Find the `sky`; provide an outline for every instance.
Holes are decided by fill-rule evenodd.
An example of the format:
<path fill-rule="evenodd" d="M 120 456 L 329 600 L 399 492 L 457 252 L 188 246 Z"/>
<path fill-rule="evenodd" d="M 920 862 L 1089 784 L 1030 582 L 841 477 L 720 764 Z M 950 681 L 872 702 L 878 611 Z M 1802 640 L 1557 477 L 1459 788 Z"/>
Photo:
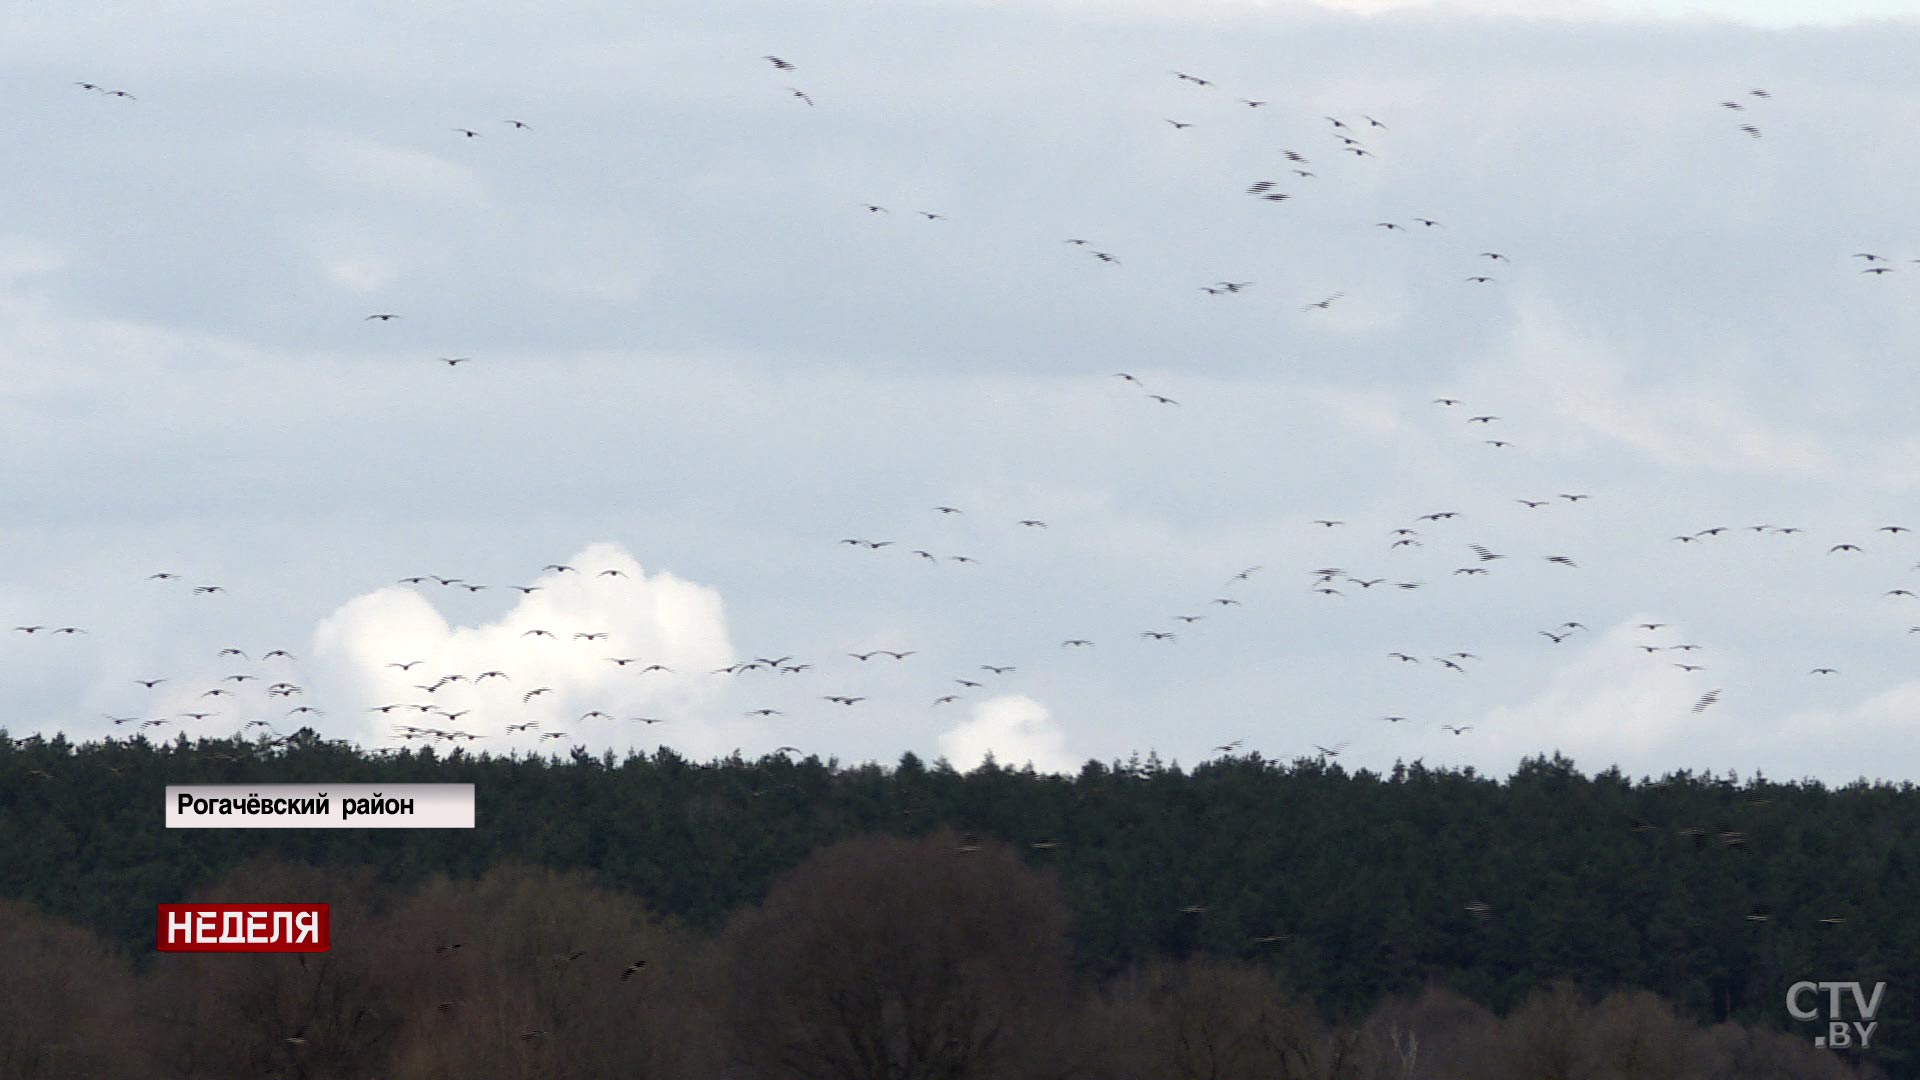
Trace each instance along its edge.
<path fill-rule="evenodd" d="M 1920 560 L 1919 518 L 1920 239 L 1910 181 L 1919 166 L 1920 18 L 1891 3 L 978 2 L 557 4 L 535 17 L 490 5 L 248 7 L 209 0 L 175 6 L 64 4 L 5 15 L 0 252 L 0 624 L 0 672 L 0 725 L 12 734 L 170 738 L 295 730 L 396 747 L 396 723 L 469 732 L 490 753 L 674 749 L 699 759 L 787 747 L 848 763 L 922 756 L 1063 770 L 1150 753 L 1189 766 L 1224 752 L 1511 771 L 1525 757 L 1562 752 L 1584 769 L 1907 781 L 1920 771 Z"/>

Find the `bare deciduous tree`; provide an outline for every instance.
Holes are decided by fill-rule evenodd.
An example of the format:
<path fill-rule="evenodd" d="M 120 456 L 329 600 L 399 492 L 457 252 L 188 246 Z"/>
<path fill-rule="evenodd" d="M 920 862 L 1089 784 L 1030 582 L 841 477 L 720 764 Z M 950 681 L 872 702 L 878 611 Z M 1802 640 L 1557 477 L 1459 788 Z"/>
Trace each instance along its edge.
<path fill-rule="evenodd" d="M 958 1080 L 980 1076 L 1011 1077 L 1045 1072 L 1035 1059 L 1069 1002 L 1065 905 L 1051 873 L 1031 869 L 1007 846 L 962 844 L 950 833 L 915 840 L 881 837 L 845 842 L 823 850 L 776 883 L 764 905 L 738 919 L 728 936 L 732 984 L 729 1009 L 737 1069 L 746 1076 L 785 1080 Z"/>

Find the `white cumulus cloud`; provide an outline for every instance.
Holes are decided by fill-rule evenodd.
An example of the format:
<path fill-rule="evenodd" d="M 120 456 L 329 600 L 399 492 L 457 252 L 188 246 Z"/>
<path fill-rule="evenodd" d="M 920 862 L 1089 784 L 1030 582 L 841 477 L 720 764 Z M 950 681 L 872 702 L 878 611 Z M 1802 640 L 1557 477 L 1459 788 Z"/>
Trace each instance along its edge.
<path fill-rule="evenodd" d="M 1053 725 L 1048 708 L 1025 695 L 1003 695 L 975 704 L 971 718 L 939 736 L 942 754 L 957 770 L 968 771 L 983 763 L 990 753 L 999 764 L 1016 768 L 1030 763 L 1041 772 L 1074 772 L 1080 765 L 1066 749 L 1065 734 Z"/>
<path fill-rule="evenodd" d="M 663 740 L 697 753 L 718 738 L 702 738 L 695 709 L 711 692 L 710 671 L 733 660 L 721 598 L 715 590 L 658 571 L 649 576 L 634 558 L 614 543 L 595 543 L 567 561 L 575 570 L 549 572 L 531 583 L 537 587 L 496 619 L 477 625 L 453 625 L 420 590 L 400 584 L 351 599 L 316 628 L 313 652 L 331 686 L 365 716 L 369 743 L 385 739 L 395 724 L 462 730 L 485 736 L 496 751 L 507 741 L 505 725 L 538 721 L 539 731 L 513 733 L 511 745 L 532 744 L 540 732 L 568 732 L 564 745 Z M 411 708 L 424 703 L 460 715 L 453 720 Z M 668 726 L 643 728 L 633 720 L 641 716 L 657 717 Z M 407 707 L 384 714 L 366 710 L 396 702 Z M 506 678 L 478 678 L 492 671 L 506 672 Z M 611 717 L 581 718 L 588 712 L 604 712 Z M 462 678 L 423 690 L 454 674 Z M 403 671 L 391 665 L 422 662 Z"/>

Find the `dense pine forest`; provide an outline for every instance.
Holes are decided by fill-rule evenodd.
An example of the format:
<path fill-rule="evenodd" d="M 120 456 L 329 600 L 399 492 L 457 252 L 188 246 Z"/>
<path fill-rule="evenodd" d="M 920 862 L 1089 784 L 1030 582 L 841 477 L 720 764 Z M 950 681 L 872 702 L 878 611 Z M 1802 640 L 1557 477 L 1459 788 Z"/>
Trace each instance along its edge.
<path fill-rule="evenodd" d="M 1911 785 L 1786 783 L 1682 773 L 1638 782 L 1611 770 L 1587 777 L 1561 756 L 1528 760 L 1507 780 L 1410 764 L 1383 775 L 1326 761 L 1223 757 L 1186 769 L 1151 758 L 1087 766 L 1071 778 L 987 765 L 966 774 L 907 754 L 892 768 L 777 756 L 696 763 L 663 748 L 650 756 L 497 757 L 421 749 L 378 755 L 303 732 L 284 742 L 0 739 L 0 947 L 15 960 L 0 977 L 2 1076 L 176 1077 L 793 1076 L 797 1077 L 1154 1076 L 1230 1077 L 1709 1076 L 1920 1076 L 1913 994 L 1920 991 L 1920 921 L 1911 914 L 1920 801 Z M 473 782 L 479 823 L 474 830 L 175 830 L 162 827 L 165 783 L 312 783 Z M 335 902 L 335 949 L 323 958 L 154 955 L 154 904 L 195 900 Z M 1786 1015 L 1785 988 L 1800 979 L 1888 983 L 1871 1051 L 1813 1050 L 1820 1027 Z M 70 1024 L 56 1040 L 32 1018 L 75 1007 L 109 1033 L 162 1025 L 139 1050 Z M 847 1031 L 830 1038 L 809 1008 L 840 1019 Z"/>

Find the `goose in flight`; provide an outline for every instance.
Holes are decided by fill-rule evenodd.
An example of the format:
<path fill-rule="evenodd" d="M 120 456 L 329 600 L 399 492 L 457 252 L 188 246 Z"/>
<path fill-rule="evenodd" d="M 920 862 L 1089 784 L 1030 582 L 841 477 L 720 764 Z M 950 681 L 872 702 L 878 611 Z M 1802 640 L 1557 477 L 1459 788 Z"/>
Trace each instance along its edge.
<path fill-rule="evenodd" d="M 193 588 L 193 593 L 199 595 L 209 595 L 227 591 L 224 587 L 208 585 L 198 586 Z"/>
<path fill-rule="evenodd" d="M 1538 501 L 1521 498 L 1514 500 L 1530 509 L 1538 508 L 1549 504 L 1548 501 Z"/>
<path fill-rule="evenodd" d="M 1179 402 L 1163 395 L 1155 394 L 1149 394 L 1148 397 L 1158 403 L 1179 406 Z"/>
<path fill-rule="evenodd" d="M 1181 80 L 1190 82 L 1200 86 L 1208 86 L 1212 85 L 1212 81 L 1177 71 L 1171 73 Z"/>
<path fill-rule="evenodd" d="M 1478 275 L 1465 278 L 1464 280 L 1469 283 L 1491 283 L 1497 280 L 1490 276 Z"/>
<path fill-rule="evenodd" d="M 1194 126 L 1191 122 L 1182 122 L 1169 119 L 1163 120 L 1173 126 L 1176 131 Z"/>
<path fill-rule="evenodd" d="M 1336 757 L 1349 745 L 1345 740 L 1330 747 L 1314 744 L 1315 748 L 1323 755 L 1329 757 Z"/>
<path fill-rule="evenodd" d="M 1829 667 L 1819 667 L 1811 670 L 1809 674 L 1826 675 L 1837 674 L 1837 670 Z"/>
<path fill-rule="evenodd" d="M 1700 713 L 1717 702 L 1722 691 L 1718 688 L 1703 694 L 1696 702 L 1692 708 L 1693 712 Z"/>
<path fill-rule="evenodd" d="M 784 59 L 775 55 L 767 55 L 762 58 L 769 62 L 774 67 L 779 70 L 796 70 L 795 66 Z"/>
<path fill-rule="evenodd" d="M 1230 754 L 1239 748 L 1244 741 L 1240 739 L 1235 739 L 1226 744 L 1213 747 L 1211 752 L 1226 754 Z"/>
<path fill-rule="evenodd" d="M 1068 639 L 1061 642 L 1061 647 L 1089 647 L 1094 645 L 1093 641 L 1085 639 Z"/>
<path fill-rule="evenodd" d="M 1463 734 L 1472 729 L 1472 725 L 1457 726 L 1442 724 L 1442 728 L 1457 736 Z"/>
<path fill-rule="evenodd" d="M 811 107 L 815 104 L 808 94 L 796 88 L 787 87 L 787 90 L 792 97 L 803 101 Z"/>
<path fill-rule="evenodd" d="M 480 133 L 474 130 L 470 129 L 456 127 L 451 130 L 461 134 L 465 137 L 470 138 L 480 137 Z"/>
<path fill-rule="evenodd" d="M 522 121 L 514 119 L 505 119 L 500 122 L 510 125 L 517 130 L 530 130 L 530 126 Z"/>
<path fill-rule="evenodd" d="M 1308 312 L 1315 309 L 1328 310 L 1333 302 L 1344 296 L 1344 292 L 1337 292 L 1317 301 L 1306 305 L 1301 309 Z"/>
<path fill-rule="evenodd" d="M 746 716 L 754 716 L 769 717 L 777 715 L 785 715 L 778 710 L 770 708 L 762 708 L 745 713 Z"/>
<path fill-rule="evenodd" d="M 181 576 L 180 574 L 167 572 L 159 572 L 148 576 L 148 580 L 178 580 Z"/>
<path fill-rule="evenodd" d="M 1022 519 L 1017 522 L 1020 526 L 1032 528 L 1048 528 L 1048 522 L 1038 519 Z"/>
<path fill-rule="evenodd" d="M 1237 99 L 1238 102 L 1251 108 L 1257 108 L 1268 103 L 1263 100 L 1242 99 Z"/>
<path fill-rule="evenodd" d="M 1752 138 L 1761 138 L 1762 134 L 1757 127 L 1750 125 L 1741 125 L 1740 130 L 1747 134 Z"/>
<path fill-rule="evenodd" d="M 1577 563 L 1568 557 L 1563 555 L 1548 555 L 1542 557 L 1544 561 L 1572 568 L 1577 568 Z"/>
<path fill-rule="evenodd" d="M 1694 672 L 1706 670 L 1705 666 L 1682 663 L 1675 663 L 1674 666 L 1686 672 Z"/>
<path fill-rule="evenodd" d="M 1859 552 L 1862 550 L 1859 546 L 1849 543 L 1842 543 L 1835 545 L 1829 549 L 1828 553 L 1832 553 L 1844 551 Z"/>
<path fill-rule="evenodd" d="M 450 367 L 458 366 L 458 364 L 471 361 L 472 357 L 438 357 L 438 361 L 446 364 Z"/>
<path fill-rule="evenodd" d="M 867 699 L 863 697 L 854 697 L 831 695 L 825 695 L 822 699 L 835 703 L 849 706 Z"/>
<path fill-rule="evenodd" d="M 1175 639 L 1175 635 L 1173 632 L 1151 631 L 1147 631 L 1140 634 L 1143 639 L 1170 641 Z"/>
<path fill-rule="evenodd" d="M 1859 272 L 1863 274 L 1871 274 L 1878 275 L 1893 272 L 1892 268 L 1888 267 L 1869 267 Z"/>
<path fill-rule="evenodd" d="M 551 687 L 539 687 L 530 690 L 523 695 L 523 704 L 530 702 L 534 697 L 554 692 Z"/>
<path fill-rule="evenodd" d="M 1427 228 L 1442 226 L 1441 223 L 1436 220 L 1418 217 L 1412 219 Z"/>
<path fill-rule="evenodd" d="M 1563 641 L 1572 634 L 1564 633 L 1556 634 L 1550 631 L 1542 630 L 1538 632 L 1542 635 L 1549 637 L 1551 641 L 1557 644 Z"/>
<path fill-rule="evenodd" d="M 940 704 L 956 702 L 962 699 L 957 695 L 945 695 L 935 700 L 932 704 L 936 706 Z"/>
<path fill-rule="evenodd" d="M 1107 263 L 1118 264 L 1118 258 L 1114 254 L 1098 251 L 1092 251 L 1091 254 L 1096 258 Z"/>

